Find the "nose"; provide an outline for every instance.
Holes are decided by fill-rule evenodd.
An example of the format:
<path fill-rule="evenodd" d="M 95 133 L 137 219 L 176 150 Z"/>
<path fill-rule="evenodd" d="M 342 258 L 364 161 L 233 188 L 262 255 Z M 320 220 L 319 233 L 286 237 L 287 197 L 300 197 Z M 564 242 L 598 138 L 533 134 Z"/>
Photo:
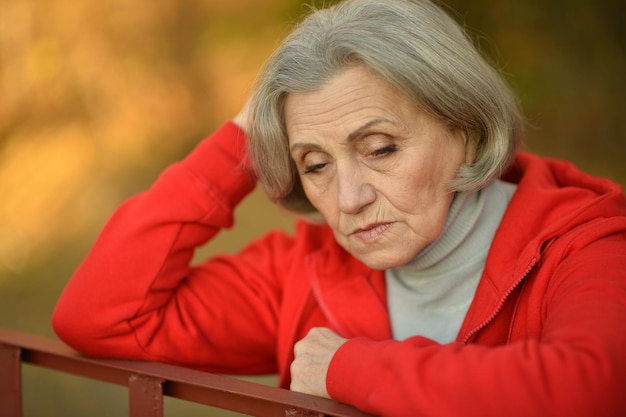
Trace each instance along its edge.
<path fill-rule="evenodd" d="M 348 214 L 354 214 L 358 213 L 375 201 L 376 197 L 376 192 L 374 187 L 368 182 L 358 164 L 358 162 L 349 163 L 344 160 L 345 163 L 337 167 L 337 181 L 338 205 L 341 212 Z"/>

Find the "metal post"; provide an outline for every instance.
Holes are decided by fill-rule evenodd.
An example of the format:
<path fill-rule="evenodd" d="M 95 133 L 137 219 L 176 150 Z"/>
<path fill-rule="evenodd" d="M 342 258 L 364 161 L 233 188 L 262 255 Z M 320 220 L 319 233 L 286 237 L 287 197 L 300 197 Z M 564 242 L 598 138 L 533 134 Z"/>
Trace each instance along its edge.
<path fill-rule="evenodd" d="M 22 413 L 21 380 L 21 348 L 0 343 L 0 414 L 4 417 L 21 417 Z"/>
<path fill-rule="evenodd" d="M 129 393 L 130 417 L 163 417 L 163 390 L 162 388 L 163 380 L 149 377 L 142 375 L 134 374 L 129 376 Z"/>

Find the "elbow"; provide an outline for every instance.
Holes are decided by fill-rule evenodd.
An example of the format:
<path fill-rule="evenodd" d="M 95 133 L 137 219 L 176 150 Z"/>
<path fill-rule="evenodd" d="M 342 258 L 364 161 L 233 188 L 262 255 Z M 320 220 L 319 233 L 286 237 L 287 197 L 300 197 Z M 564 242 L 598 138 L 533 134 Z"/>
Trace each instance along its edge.
<path fill-rule="evenodd" d="M 77 350 L 84 353 L 88 353 L 90 344 L 89 341 L 90 338 L 88 330 L 85 325 L 84 317 L 80 313 L 68 308 L 60 302 L 56 307 L 52 315 L 51 325 L 55 333 L 64 343 Z"/>
<path fill-rule="evenodd" d="M 92 356 L 104 357 L 111 356 L 111 352 L 106 345 L 108 344 L 106 337 L 103 337 L 103 332 L 91 318 L 90 314 L 75 306 L 70 306 L 60 301 L 53 312 L 51 322 L 52 327 L 56 335 L 66 344 L 72 348 L 82 353 Z"/>
<path fill-rule="evenodd" d="M 70 303 L 65 303 L 61 299 L 53 312 L 51 321 L 52 327 L 59 339 L 72 348 L 81 353 L 91 356 L 105 358 L 132 359 L 149 359 L 138 344 L 136 339 L 136 335 L 127 320 L 116 320 L 103 312 L 97 314 L 89 309 Z"/>

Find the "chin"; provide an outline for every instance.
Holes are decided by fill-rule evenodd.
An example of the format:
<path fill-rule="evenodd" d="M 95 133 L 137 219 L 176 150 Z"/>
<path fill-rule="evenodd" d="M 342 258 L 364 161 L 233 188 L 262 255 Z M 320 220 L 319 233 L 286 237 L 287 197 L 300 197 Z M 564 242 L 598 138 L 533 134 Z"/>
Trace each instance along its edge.
<path fill-rule="evenodd" d="M 370 268 L 376 270 L 386 270 L 402 266 L 407 264 L 412 260 L 414 255 L 410 254 L 403 255 L 399 256 L 399 255 L 392 256 L 381 253 L 372 253 L 374 254 L 360 255 L 352 254 L 359 260 Z"/>

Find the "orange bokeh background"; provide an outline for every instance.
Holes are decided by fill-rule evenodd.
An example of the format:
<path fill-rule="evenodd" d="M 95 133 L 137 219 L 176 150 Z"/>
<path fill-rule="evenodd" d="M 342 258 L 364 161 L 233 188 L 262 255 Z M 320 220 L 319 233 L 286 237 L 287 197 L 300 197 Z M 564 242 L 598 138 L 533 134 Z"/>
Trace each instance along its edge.
<path fill-rule="evenodd" d="M 88 1 L 64 0 L 0 0 L 0 325 L 54 337 L 48 320 L 60 291 L 114 208 L 127 197 L 147 187 L 164 167 L 185 155 L 199 140 L 237 112 L 246 99 L 257 72 L 268 55 L 307 7 L 299 0 L 110 0 Z M 527 148 L 538 153 L 569 159 L 588 171 L 626 185 L 626 76 L 626 30 L 623 24 L 626 6 L 622 0 L 571 0 L 508 2 L 497 0 L 449 0 L 451 11 L 469 30 L 486 55 L 497 64 L 519 97 L 528 120 Z M 72 387 L 85 387 L 85 381 L 68 378 L 40 387 L 39 381 L 57 380 L 44 372 L 26 370 L 36 382 L 26 382 L 25 416 L 111 415 L 126 409 L 124 393 L 97 385 L 77 397 Z M 199 257 L 218 251 L 234 251 L 250 238 L 278 226 L 289 230 L 293 219 L 267 203 L 259 189 L 237 211 L 237 227 L 200 252 Z M 202 410 L 184 409 L 186 415 L 206 415 Z"/>

